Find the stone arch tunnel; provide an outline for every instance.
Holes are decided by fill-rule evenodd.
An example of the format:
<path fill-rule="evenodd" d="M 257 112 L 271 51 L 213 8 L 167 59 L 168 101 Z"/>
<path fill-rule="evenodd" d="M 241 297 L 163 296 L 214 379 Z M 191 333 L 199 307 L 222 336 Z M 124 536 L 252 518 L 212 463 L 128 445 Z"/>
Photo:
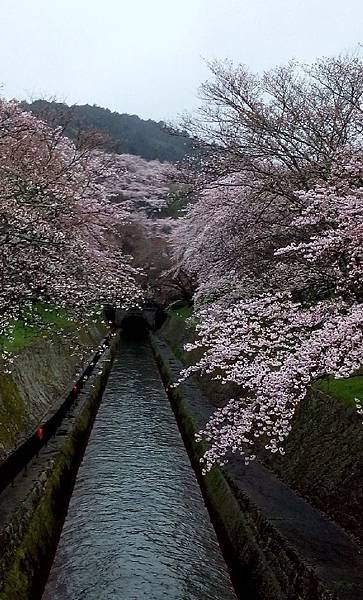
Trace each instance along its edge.
<path fill-rule="evenodd" d="M 118 308 L 114 309 L 112 320 L 114 324 L 117 328 L 127 329 L 130 332 L 133 328 L 139 330 L 143 328 L 145 329 L 154 330 L 158 329 L 164 321 L 166 317 L 164 310 L 156 303 L 151 301 L 147 301 L 142 306 L 128 309 Z"/>

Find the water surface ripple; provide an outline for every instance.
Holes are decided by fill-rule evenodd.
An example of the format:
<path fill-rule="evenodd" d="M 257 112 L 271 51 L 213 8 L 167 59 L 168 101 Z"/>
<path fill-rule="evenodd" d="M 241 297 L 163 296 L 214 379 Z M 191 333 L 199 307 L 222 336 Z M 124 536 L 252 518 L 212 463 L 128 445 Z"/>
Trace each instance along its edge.
<path fill-rule="evenodd" d="M 55 559 L 42 600 L 160 600 L 236 600 L 229 576 L 194 473 L 191 467 L 149 345 L 145 342 L 128 342 L 123 344 L 114 364 L 103 399 L 77 479 Z"/>

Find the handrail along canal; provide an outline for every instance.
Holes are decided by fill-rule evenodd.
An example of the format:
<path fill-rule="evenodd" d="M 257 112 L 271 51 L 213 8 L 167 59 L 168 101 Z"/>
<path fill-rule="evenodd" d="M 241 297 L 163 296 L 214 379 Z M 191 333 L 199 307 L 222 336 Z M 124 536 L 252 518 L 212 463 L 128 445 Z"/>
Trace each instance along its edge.
<path fill-rule="evenodd" d="M 89 377 L 92 373 L 104 352 L 109 347 L 113 332 L 111 331 L 99 345 L 92 358 L 77 380 L 75 381 L 71 390 L 62 403 L 54 412 L 48 413 L 48 418 L 40 422 L 38 426 L 26 440 L 18 445 L 0 464 L 0 494 L 8 485 L 12 485 L 15 478 L 22 470 L 26 469 L 29 462 L 36 457 L 40 450 L 57 431 L 68 412 L 72 407 Z"/>

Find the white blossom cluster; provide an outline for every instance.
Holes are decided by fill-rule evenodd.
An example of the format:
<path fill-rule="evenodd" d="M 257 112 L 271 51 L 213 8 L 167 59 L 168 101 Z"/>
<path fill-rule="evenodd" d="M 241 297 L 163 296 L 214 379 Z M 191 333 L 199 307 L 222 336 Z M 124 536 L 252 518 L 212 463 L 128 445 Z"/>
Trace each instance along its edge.
<path fill-rule="evenodd" d="M 144 218 L 136 209 L 139 202 L 160 208 L 168 191 L 170 179 L 175 171 L 171 165 L 144 161 L 138 157 L 110 155 L 97 151 L 78 148 L 64 135 L 61 128 L 54 129 L 38 118 L 25 111 L 15 102 L 2 101 L 0 108 L 0 337 L 11 337 L 12 324 L 19 319 L 31 327 L 37 318 L 33 305 L 54 306 L 65 309 L 79 321 L 89 320 L 104 305 L 123 306 L 138 303 L 144 294 L 140 286 L 140 269 L 133 266 L 133 260 L 124 249 L 130 223 Z M 2 351 L 3 362 L 10 368 L 12 358 L 9 353 Z M 122 196 L 124 202 L 116 202 Z"/>
<path fill-rule="evenodd" d="M 325 175 L 321 164 L 314 165 L 314 178 L 308 161 L 297 153 L 293 168 L 262 158 L 247 163 L 244 155 L 239 157 L 240 173 L 234 163 L 229 166 L 232 173 L 214 178 L 209 163 L 207 176 L 198 190 L 195 201 L 173 234 L 175 267 L 187 270 L 196 280 L 195 306 L 198 338 L 187 350 L 199 349 L 203 357 L 181 374 L 181 381 L 193 373 L 206 373 L 225 384 L 233 384 L 240 392 L 216 411 L 198 436 L 210 443 L 204 458 L 206 471 L 216 462 L 223 464 L 230 453 L 239 452 L 248 462 L 256 456 L 256 447 L 262 446 L 274 453 L 284 453 L 284 446 L 297 406 L 306 396 L 312 383 L 323 377 L 347 378 L 359 369 L 363 361 L 363 154 L 356 136 L 361 117 L 354 116 L 354 143 L 336 148 Z M 273 148 L 277 136 L 271 124 L 271 138 L 269 149 Z M 224 164 L 217 161 L 217 170 L 228 169 L 228 152 Z M 334 123 L 334 116 L 325 107 L 327 121 Z M 362 402 L 357 399 L 357 412 L 362 415 Z M 290 129 L 285 135 L 293 137 L 295 130 Z M 308 132 L 313 138 L 315 128 Z"/>

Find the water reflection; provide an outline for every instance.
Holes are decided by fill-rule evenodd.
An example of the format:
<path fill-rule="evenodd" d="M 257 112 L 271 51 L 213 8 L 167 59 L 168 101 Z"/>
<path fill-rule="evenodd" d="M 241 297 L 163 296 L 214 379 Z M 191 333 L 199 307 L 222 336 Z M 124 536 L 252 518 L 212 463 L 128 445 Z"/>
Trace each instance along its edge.
<path fill-rule="evenodd" d="M 138 600 L 142 599 L 155 600 L 236 600 L 225 564 L 196 480 L 187 456 L 149 346 L 146 342 L 127 342 L 114 365 L 105 394 L 77 480 L 55 560 L 43 598 L 45 600 Z"/>

